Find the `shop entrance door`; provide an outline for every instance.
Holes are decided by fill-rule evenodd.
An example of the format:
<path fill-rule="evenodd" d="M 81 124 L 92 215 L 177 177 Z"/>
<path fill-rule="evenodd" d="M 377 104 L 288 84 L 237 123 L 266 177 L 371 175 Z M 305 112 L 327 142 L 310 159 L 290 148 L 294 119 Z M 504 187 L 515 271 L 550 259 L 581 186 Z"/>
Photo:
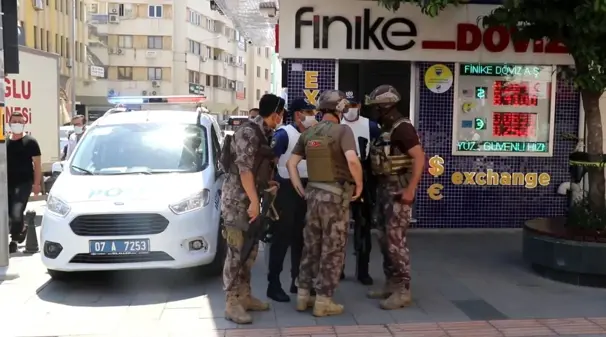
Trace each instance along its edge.
<path fill-rule="evenodd" d="M 388 84 L 393 86 L 401 95 L 401 99 L 397 106 L 399 111 L 406 117 L 410 117 L 410 99 L 411 63 L 400 61 L 369 61 L 347 60 L 339 60 L 339 69 L 338 88 L 344 92 L 351 91 L 355 100 L 363 104 L 365 96 L 367 95 L 379 85 Z M 362 115 L 368 115 L 368 107 L 362 105 Z M 413 207 L 413 219 L 416 212 L 416 207 Z"/>

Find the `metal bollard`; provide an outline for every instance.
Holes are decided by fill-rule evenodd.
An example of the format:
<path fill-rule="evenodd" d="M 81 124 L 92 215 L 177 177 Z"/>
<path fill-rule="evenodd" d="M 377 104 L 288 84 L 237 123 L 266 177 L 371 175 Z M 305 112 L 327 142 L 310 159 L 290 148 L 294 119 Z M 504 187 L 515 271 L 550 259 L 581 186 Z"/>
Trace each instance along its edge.
<path fill-rule="evenodd" d="M 25 252 L 29 254 L 34 254 L 39 252 L 39 245 L 37 236 L 35 223 L 36 213 L 35 211 L 27 211 L 25 215 L 25 219 L 27 226 L 27 235 L 26 239 Z"/>

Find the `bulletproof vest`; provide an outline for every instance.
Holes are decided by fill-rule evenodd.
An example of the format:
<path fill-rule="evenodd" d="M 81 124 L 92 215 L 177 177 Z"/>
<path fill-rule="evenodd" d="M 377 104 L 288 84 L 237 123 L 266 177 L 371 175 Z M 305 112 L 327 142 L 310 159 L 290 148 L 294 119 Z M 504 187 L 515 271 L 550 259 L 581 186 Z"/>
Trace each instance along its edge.
<path fill-rule="evenodd" d="M 353 182 L 353 178 L 351 175 L 343 150 L 338 142 L 331 135 L 331 130 L 339 125 L 328 121 L 324 121 L 312 127 L 302 134 L 305 146 L 305 152 L 307 163 L 308 178 L 309 182 L 337 183 L 349 182 Z"/>
<path fill-rule="evenodd" d="M 371 145 L 370 152 L 371 169 L 373 174 L 379 176 L 398 176 L 402 179 L 398 179 L 405 185 L 407 185 L 411 172 L 412 159 L 409 155 L 401 152 L 396 146 L 392 146 L 391 139 L 394 130 L 403 123 L 411 123 L 408 119 L 402 118 L 394 123 L 393 127 L 389 131 L 384 133 Z"/>
<path fill-rule="evenodd" d="M 247 121 L 239 127 L 241 127 L 247 124 L 255 131 L 256 135 L 260 142 L 255 158 L 252 172 L 255 177 L 257 188 L 265 188 L 270 180 L 272 179 L 274 154 L 266 138 L 258 124 L 251 121 Z M 239 171 L 234 161 L 235 159 L 235 149 L 232 148 L 233 139 L 233 135 L 226 135 L 219 159 L 220 167 L 224 173 L 238 175 Z"/>

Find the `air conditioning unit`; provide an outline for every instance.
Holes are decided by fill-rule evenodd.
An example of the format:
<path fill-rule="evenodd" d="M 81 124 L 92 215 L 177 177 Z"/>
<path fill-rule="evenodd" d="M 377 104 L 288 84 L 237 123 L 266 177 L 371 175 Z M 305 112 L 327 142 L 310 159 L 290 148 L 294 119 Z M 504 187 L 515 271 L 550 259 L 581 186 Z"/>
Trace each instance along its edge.
<path fill-rule="evenodd" d="M 141 94 L 143 95 L 141 96 L 147 96 L 148 92 L 145 90 L 143 90 Z"/>
<path fill-rule="evenodd" d="M 44 10 L 44 0 L 33 0 L 33 6 L 35 10 Z"/>
<path fill-rule="evenodd" d="M 150 50 L 146 51 L 146 55 L 145 53 L 146 58 L 155 58 L 157 56 L 157 52 L 155 51 L 148 51 Z"/>
<path fill-rule="evenodd" d="M 158 81 L 153 81 L 151 82 L 152 86 L 152 87 L 156 88 L 160 87 L 160 82 Z"/>
<path fill-rule="evenodd" d="M 123 54 L 123 50 L 121 49 L 116 49 L 115 51 L 115 55 L 116 54 L 120 55 Z"/>
<path fill-rule="evenodd" d="M 116 8 L 112 8 L 110 11 L 111 14 L 118 14 L 118 9 Z"/>
<path fill-rule="evenodd" d="M 108 22 L 111 23 L 115 23 L 113 24 L 119 23 L 119 16 L 116 14 L 110 14 L 108 17 Z"/>
<path fill-rule="evenodd" d="M 157 91 L 153 91 L 152 90 L 151 95 L 154 96 L 158 95 Z"/>
<path fill-rule="evenodd" d="M 236 82 L 234 81 L 230 81 L 229 83 L 229 87 L 231 90 L 235 90 L 236 88 Z"/>
<path fill-rule="evenodd" d="M 204 56 L 202 56 L 201 59 L 202 62 L 204 62 L 208 61 L 208 57 Z"/>

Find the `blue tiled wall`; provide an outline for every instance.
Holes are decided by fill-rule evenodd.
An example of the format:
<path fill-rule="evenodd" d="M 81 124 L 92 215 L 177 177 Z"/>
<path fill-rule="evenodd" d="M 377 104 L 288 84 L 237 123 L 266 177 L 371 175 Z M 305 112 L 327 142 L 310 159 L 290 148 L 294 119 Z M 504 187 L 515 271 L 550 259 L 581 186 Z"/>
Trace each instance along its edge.
<path fill-rule="evenodd" d="M 318 71 L 318 83 L 320 92 L 335 88 L 335 60 L 305 59 L 298 59 L 296 60 L 286 60 L 288 73 L 287 77 L 288 99 L 290 102 L 295 99 L 305 98 L 304 92 L 305 88 L 305 71 Z M 292 71 L 292 64 L 302 64 L 302 71 Z M 290 116 L 288 116 L 285 121 L 290 122 Z"/>
<path fill-rule="evenodd" d="M 575 144 L 571 141 L 559 140 L 562 133 L 578 134 L 579 96 L 569 83 L 559 80 L 557 84 L 555 122 L 554 153 L 553 157 L 475 157 L 451 156 L 451 149 L 454 87 L 444 94 L 436 94 L 427 89 L 423 81 L 425 72 L 433 64 L 421 63 L 418 68 L 419 81 L 417 86 L 419 98 L 417 127 L 428 157 L 439 155 L 445 160 L 445 174 L 435 178 L 427 174 L 423 177 L 417 197 L 416 209 L 417 227 L 490 227 L 495 228 L 518 227 L 526 220 L 537 217 L 545 217 L 565 214 L 566 198 L 555 193 L 562 182 L 568 181 L 568 156 Z M 496 172 L 545 172 L 551 175 L 550 185 L 529 189 L 522 186 L 495 186 L 455 185 L 450 181 L 454 171 L 484 171 L 491 168 Z M 433 200 L 428 197 L 427 190 L 434 182 L 444 185 L 442 200 Z M 454 73 L 454 65 L 446 63 Z"/>

